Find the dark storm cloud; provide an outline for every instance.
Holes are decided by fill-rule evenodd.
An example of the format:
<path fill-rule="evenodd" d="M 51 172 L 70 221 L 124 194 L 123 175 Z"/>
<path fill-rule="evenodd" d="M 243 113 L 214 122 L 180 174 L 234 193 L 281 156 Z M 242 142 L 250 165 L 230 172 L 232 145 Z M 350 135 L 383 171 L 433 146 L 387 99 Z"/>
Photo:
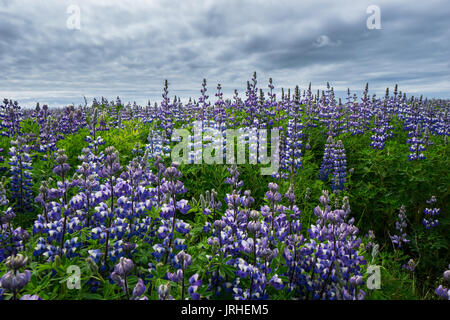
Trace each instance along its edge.
<path fill-rule="evenodd" d="M 448 79 L 450 46 L 450 4 L 445 0 L 417 1 L 353 1 L 349 0 L 295 1 L 139 1 L 84 1 L 78 0 L 64 1 L 0 0 L 0 38 L 1 96 L 17 99 L 24 105 L 32 105 L 36 102 L 56 104 L 81 103 L 83 94 L 89 98 L 105 96 L 112 99 L 119 95 L 126 101 L 160 101 L 163 79 L 169 79 L 171 96 L 175 94 L 184 98 L 198 97 L 202 79 L 207 78 L 210 98 L 214 97 L 216 84 L 220 82 L 228 96 L 236 88 L 240 90 L 240 96 L 244 97 L 245 83 L 256 69 L 258 75 L 258 85 L 267 89 L 267 79 L 272 76 L 277 87 L 292 87 L 298 84 L 303 88 L 311 81 L 315 88 L 323 88 L 328 80 L 338 91 L 360 90 L 367 81 L 374 92 L 382 94 L 385 87 L 398 83 L 402 90 L 414 94 L 449 97 L 450 83 Z M 370 4 L 381 8 L 381 30 L 370 30 L 365 26 L 368 15 L 365 11 Z M 67 25 L 69 4 L 80 7 L 81 30 L 68 30 Z"/>

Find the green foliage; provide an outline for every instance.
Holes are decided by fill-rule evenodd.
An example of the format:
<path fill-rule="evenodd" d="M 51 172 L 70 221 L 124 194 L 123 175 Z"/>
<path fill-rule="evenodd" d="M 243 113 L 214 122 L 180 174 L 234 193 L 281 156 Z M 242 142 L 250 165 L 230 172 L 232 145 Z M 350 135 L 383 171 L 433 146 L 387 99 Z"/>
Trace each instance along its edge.
<path fill-rule="evenodd" d="M 449 233 L 450 221 L 447 205 L 449 201 L 449 176 L 450 158 L 449 149 L 440 136 L 432 136 L 433 145 L 426 151 L 427 160 L 408 162 L 407 134 L 402 129 L 400 122 L 395 122 L 394 138 L 387 140 L 385 150 L 379 151 L 370 148 L 370 131 L 363 135 L 341 135 L 347 153 L 347 167 L 353 172 L 348 174 L 347 190 L 337 195 L 330 194 L 332 204 L 337 197 L 341 201 L 343 196 L 349 196 L 352 215 L 362 236 L 372 229 L 381 248 L 379 255 L 373 259 L 370 253 L 363 254 L 372 264 L 381 265 L 382 289 L 372 291 L 368 290 L 368 299 L 414 299 L 433 298 L 433 291 L 442 272 L 450 261 L 450 237 Z M 224 199 L 231 187 L 223 182 L 229 175 L 225 165 L 181 165 L 180 169 L 183 173 L 182 179 L 187 191 L 185 198 L 190 200 L 191 210 L 184 218 L 190 222 L 193 228 L 187 237 L 188 252 L 195 259 L 189 270 L 204 276 L 207 272 L 218 271 L 223 277 L 234 278 L 234 269 L 216 252 L 208 251 L 205 236 L 202 229 L 208 218 L 204 216 L 198 202 L 199 196 L 207 190 L 215 189 L 222 204 L 221 215 L 226 206 Z M 105 274 L 92 271 L 87 264 L 84 256 L 70 260 L 63 259 L 60 263 L 33 262 L 30 268 L 34 273 L 25 291 L 29 294 L 38 294 L 44 299 L 122 299 L 124 294 L 120 287 L 110 283 Z M 298 205 L 302 212 L 301 219 L 304 232 L 316 221 L 313 211 L 322 190 L 330 189 L 330 184 L 317 179 L 327 136 L 323 129 L 306 127 L 305 134 L 311 148 L 303 151 L 303 166 L 292 180 Z M 132 151 L 137 143 L 141 148 L 146 144 L 150 125 L 133 120 L 123 122 L 121 128 L 112 128 L 108 131 L 97 132 L 105 141 L 105 146 L 114 146 L 119 152 L 122 166 L 126 165 L 133 157 Z M 256 201 L 252 208 L 258 209 L 265 204 L 264 197 L 268 184 L 274 178 L 260 175 L 260 165 L 239 165 L 240 178 L 244 181 L 243 190 L 250 189 Z M 79 164 L 78 156 L 87 145 L 85 138 L 89 133 L 89 129 L 85 128 L 60 140 L 56 146 L 66 150 L 72 175 Z M 402 204 L 406 206 L 408 221 L 408 234 L 411 241 L 403 251 L 392 250 L 389 235 L 393 230 L 398 211 Z M 426 202 L 432 195 L 436 196 L 441 211 L 440 218 L 441 225 L 433 230 L 426 231 L 421 222 Z M 37 155 L 33 164 L 33 189 L 36 196 L 41 182 L 51 176 L 54 165 L 54 160 L 42 161 L 42 155 Z M 144 266 L 153 261 L 151 244 L 136 238 L 138 249 L 133 257 L 137 265 Z M 169 267 L 159 263 L 152 272 L 154 279 L 153 288 L 149 289 L 149 298 L 157 299 L 156 287 L 168 281 L 164 279 Z M 81 270 L 81 290 L 68 290 L 65 284 L 69 276 L 66 271 L 69 265 L 77 265 Z M 14 221 L 18 225 L 29 228 L 40 209 L 36 206 L 33 212 Z M 39 133 L 39 126 L 31 121 L 24 121 L 21 130 L 30 133 Z M 131 289 L 141 275 L 148 274 L 148 270 L 136 268 L 128 283 Z M 281 273 L 285 267 L 281 259 L 274 259 L 271 266 L 272 271 L 268 278 L 275 273 Z M 417 263 L 415 275 L 402 267 L 412 256 Z M 97 281 L 102 290 L 97 293 L 89 291 L 87 281 Z M 0 137 L 0 147 L 4 148 L 5 159 L 9 144 L 8 138 Z M 278 181 L 282 195 L 288 190 L 289 181 Z M 171 294 L 176 298 L 181 298 L 180 289 L 172 284 Z M 37 236 L 31 236 L 28 254 L 37 243 Z M 238 112 L 235 116 L 241 121 L 247 114 Z M 204 297 L 212 294 L 201 287 L 200 292 Z M 159 214 L 153 209 L 148 215 L 155 217 Z M 308 187 L 310 191 L 309 199 L 304 198 Z M 0 275 L 5 272 L 3 263 L 0 267 Z M 281 299 L 289 297 L 270 295 Z M 279 124 L 286 127 L 286 120 Z M 74 236 L 86 237 L 82 233 Z M 231 297 L 224 294 L 224 299 Z"/>

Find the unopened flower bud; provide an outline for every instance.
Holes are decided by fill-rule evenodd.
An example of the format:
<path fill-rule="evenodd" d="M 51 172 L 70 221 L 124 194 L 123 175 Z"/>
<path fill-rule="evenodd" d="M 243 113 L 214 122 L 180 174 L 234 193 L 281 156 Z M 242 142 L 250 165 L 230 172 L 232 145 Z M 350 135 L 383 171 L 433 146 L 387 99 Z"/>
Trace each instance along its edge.
<path fill-rule="evenodd" d="M 19 291 L 25 287 L 25 286 L 29 281 L 31 277 L 31 271 L 25 269 L 24 273 L 20 273 L 14 274 L 14 272 L 12 271 L 8 271 L 0 280 L 0 286 L 5 289 L 15 292 Z"/>
<path fill-rule="evenodd" d="M 158 290 L 158 295 L 160 300 L 165 300 L 166 298 L 169 294 L 169 284 L 163 284 L 159 286 L 157 292 Z"/>
<path fill-rule="evenodd" d="M 250 221 L 247 226 L 248 229 L 250 233 L 255 233 L 259 231 L 261 227 L 261 223 L 257 221 Z"/>
<path fill-rule="evenodd" d="M 86 257 L 86 262 L 91 272 L 95 274 L 96 273 L 98 272 L 98 267 L 94 260 L 90 257 L 88 257 L 87 259 Z"/>
<path fill-rule="evenodd" d="M 226 222 L 222 220 L 216 220 L 213 224 L 216 229 L 223 230 L 221 229 L 225 228 L 226 224 Z"/>
<path fill-rule="evenodd" d="M 274 193 L 278 191 L 279 187 L 276 183 L 270 182 L 268 186 L 269 190 Z"/>
<path fill-rule="evenodd" d="M 257 220 L 260 216 L 260 212 L 256 210 L 251 210 L 250 213 L 250 219 Z"/>
<path fill-rule="evenodd" d="M 131 272 L 134 267 L 133 261 L 129 259 L 122 257 L 121 256 L 119 263 L 115 266 L 114 271 L 115 272 L 119 275 L 122 276 L 126 276 L 131 273 Z"/>
<path fill-rule="evenodd" d="M 146 287 L 142 279 L 139 279 L 138 282 L 133 290 L 133 296 L 135 297 L 139 297 L 145 293 Z"/>
<path fill-rule="evenodd" d="M 450 270 L 446 270 L 443 275 L 444 280 L 449 283 L 450 283 Z"/>
<path fill-rule="evenodd" d="M 56 266 L 58 267 L 61 266 L 62 263 L 61 258 L 59 255 L 56 255 L 54 258 L 55 267 Z"/>
<path fill-rule="evenodd" d="M 305 200 L 308 201 L 309 201 L 311 193 L 311 191 L 309 187 L 307 187 L 305 191 Z"/>
<path fill-rule="evenodd" d="M 327 206 L 330 200 L 329 198 L 329 194 L 327 190 L 323 190 L 322 193 L 322 194 L 319 199 L 320 202 L 324 207 Z"/>
<path fill-rule="evenodd" d="M 22 254 L 17 254 L 19 255 L 13 255 L 8 257 L 5 263 L 7 269 L 16 271 L 17 270 L 24 267 L 28 264 L 28 257 L 23 256 Z"/>
<path fill-rule="evenodd" d="M 350 281 L 351 285 L 356 287 L 357 286 L 361 285 L 363 281 L 363 278 L 360 276 L 356 275 L 352 277 L 351 276 Z"/>

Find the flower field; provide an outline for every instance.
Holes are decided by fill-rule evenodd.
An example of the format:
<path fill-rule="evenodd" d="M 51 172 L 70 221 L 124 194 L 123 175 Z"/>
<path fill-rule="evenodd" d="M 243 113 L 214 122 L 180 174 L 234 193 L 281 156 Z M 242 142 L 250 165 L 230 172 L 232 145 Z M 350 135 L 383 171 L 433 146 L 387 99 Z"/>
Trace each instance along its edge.
<path fill-rule="evenodd" d="M 161 100 L 144 106 L 101 98 L 81 106 L 21 108 L 18 102 L 6 99 L 0 104 L 0 300 L 73 300 L 96 299 L 121 300 L 232 300 L 273 300 L 450 299 L 449 217 L 450 155 L 448 140 L 450 133 L 449 101 L 410 96 L 393 86 L 381 97 L 371 94 L 368 84 L 360 97 L 349 90 L 346 99 L 337 98 L 330 84 L 324 91 L 315 91 L 310 87 L 275 90 L 273 81 L 259 80 L 255 73 L 243 93 L 236 92 L 231 98 L 224 98 L 221 85 L 210 87 L 204 79 L 197 98 L 184 102 L 171 94 L 166 80 Z M 233 161 L 235 147 L 244 146 L 243 162 Z M 175 160 L 182 140 L 184 161 Z M 275 170 L 263 175 L 261 170 L 275 164 Z M 227 134 L 232 131 L 239 134 L 236 141 Z M 208 164 L 206 154 L 216 161 Z"/>

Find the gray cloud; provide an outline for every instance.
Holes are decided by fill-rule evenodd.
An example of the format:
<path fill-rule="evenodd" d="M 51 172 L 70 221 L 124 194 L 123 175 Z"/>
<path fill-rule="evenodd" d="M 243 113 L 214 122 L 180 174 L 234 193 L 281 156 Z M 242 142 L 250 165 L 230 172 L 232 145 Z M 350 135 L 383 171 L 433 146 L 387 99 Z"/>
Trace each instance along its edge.
<path fill-rule="evenodd" d="M 450 3 L 444 0 L 416 1 L 353 1 L 349 0 L 293 1 L 220 1 L 123 1 L 101 0 L 95 2 L 85 0 L 11 1 L 1 0 L 0 5 L 0 51 L 1 83 L 0 96 L 19 100 L 22 105 L 34 105 L 37 101 L 53 105 L 82 104 L 82 94 L 89 98 L 105 96 L 111 99 L 118 95 L 125 101 L 160 101 L 163 81 L 169 79 L 171 95 L 198 98 L 202 78 L 207 78 L 210 97 L 214 97 L 216 84 L 221 83 L 226 95 L 231 95 L 236 87 L 244 97 L 245 84 L 255 70 L 258 74 L 258 84 L 266 90 L 268 78 L 272 77 L 277 88 L 299 85 L 304 88 L 311 81 L 315 89 L 322 89 L 328 80 L 338 91 L 344 92 L 347 87 L 359 92 L 368 81 L 372 92 L 383 94 L 385 87 L 398 83 L 403 91 L 416 95 L 450 97 L 449 63 L 450 45 Z M 374 4 L 381 8 L 381 30 L 368 30 L 366 26 L 367 7 Z M 69 30 L 65 24 L 69 16 L 67 9 L 70 4 L 79 5 L 81 26 L 80 30 Z"/>

